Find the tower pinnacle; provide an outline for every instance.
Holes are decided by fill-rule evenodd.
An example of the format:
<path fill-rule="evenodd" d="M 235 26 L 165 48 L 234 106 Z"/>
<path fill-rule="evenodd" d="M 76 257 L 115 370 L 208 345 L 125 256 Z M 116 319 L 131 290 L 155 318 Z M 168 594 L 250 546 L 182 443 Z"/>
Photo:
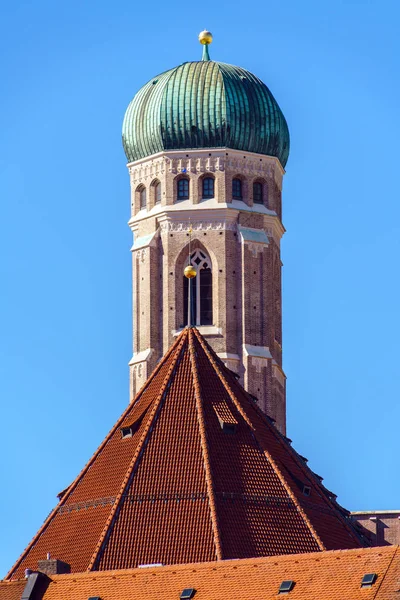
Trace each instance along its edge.
<path fill-rule="evenodd" d="M 200 43 L 203 45 L 203 50 L 202 61 L 210 61 L 210 58 L 208 50 L 208 46 L 212 43 L 213 39 L 212 33 L 206 30 L 204 30 L 198 35 Z"/>

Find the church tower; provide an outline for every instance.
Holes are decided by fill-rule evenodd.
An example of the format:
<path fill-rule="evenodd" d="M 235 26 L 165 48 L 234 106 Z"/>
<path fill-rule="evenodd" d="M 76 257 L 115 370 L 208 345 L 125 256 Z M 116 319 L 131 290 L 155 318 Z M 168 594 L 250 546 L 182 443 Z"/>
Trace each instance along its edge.
<path fill-rule="evenodd" d="M 198 274 L 193 281 L 191 304 L 192 324 L 196 326 L 228 368 L 235 372 L 247 391 L 255 397 L 261 409 L 274 419 L 281 432 L 286 432 L 285 376 L 282 367 L 281 277 L 280 242 L 283 234 L 281 193 L 284 170 L 289 151 L 289 133 L 285 119 L 276 101 L 264 83 L 253 74 L 242 68 L 210 60 L 208 47 L 212 40 L 211 34 L 205 31 L 198 36 L 204 50 L 202 60 L 184 63 L 151 79 L 135 96 L 127 109 L 123 125 L 123 143 L 128 162 L 131 190 L 131 216 L 129 224 L 133 234 L 133 356 L 130 362 L 130 395 L 132 400 L 188 321 L 188 280 L 182 276 L 189 259 Z"/>

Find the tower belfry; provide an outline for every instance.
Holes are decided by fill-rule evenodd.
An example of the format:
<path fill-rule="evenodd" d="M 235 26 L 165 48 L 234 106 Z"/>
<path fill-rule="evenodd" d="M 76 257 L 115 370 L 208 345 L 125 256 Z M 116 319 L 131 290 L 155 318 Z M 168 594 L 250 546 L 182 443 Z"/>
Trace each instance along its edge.
<path fill-rule="evenodd" d="M 212 40 L 210 32 L 204 31 L 198 36 L 203 48 L 202 60 L 184 63 L 151 79 L 135 96 L 127 109 L 123 126 L 123 141 L 128 163 L 131 187 L 131 216 L 129 224 L 134 236 L 133 252 L 133 354 L 130 364 L 130 394 L 132 399 L 188 321 L 189 279 L 182 274 L 188 264 L 189 228 L 191 232 L 190 263 L 196 271 L 196 277 L 191 281 L 190 318 L 228 368 L 236 373 L 247 391 L 256 397 L 260 408 L 275 420 L 279 429 L 286 432 L 285 377 L 282 367 L 281 283 L 280 241 L 283 234 L 281 194 L 283 174 L 289 151 L 289 133 L 285 119 L 274 97 L 262 81 L 245 69 L 211 60 L 208 48 Z"/>

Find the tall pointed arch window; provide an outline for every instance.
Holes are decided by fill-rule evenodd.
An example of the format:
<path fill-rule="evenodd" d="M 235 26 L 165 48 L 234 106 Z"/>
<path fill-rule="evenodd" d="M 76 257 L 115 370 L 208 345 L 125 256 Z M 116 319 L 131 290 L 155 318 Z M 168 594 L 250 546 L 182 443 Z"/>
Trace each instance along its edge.
<path fill-rule="evenodd" d="M 161 184 L 160 182 L 156 182 L 154 190 L 154 194 L 155 198 L 154 197 L 155 204 L 157 204 L 161 203 Z"/>
<path fill-rule="evenodd" d="M 212 297 L 212 271 L 210 259 L 204 251 L 198 249 L 191 253 L 190 262 L 196 269 L 197 275 L 192 281 L 191 286 L 191 323 L 197 326 L 213 324 Z M 188 285 L 189 280 L 184 276 L 184 324 L 188 323 Z"/>
<path fill-rule="evenodd" d="M 264 200 L 263 195 L 263 184 L 260 182 L 254 182 L 253 185 L 253 202 L 257 204 L 263 204 Z"/>
<path fill-rule="evenodd" d="M 139 190 L 140 202 L 140 209 L 146 208 L 147 204 L 146 192 L 146 188 L 145 187 L 141 187 Z"/>

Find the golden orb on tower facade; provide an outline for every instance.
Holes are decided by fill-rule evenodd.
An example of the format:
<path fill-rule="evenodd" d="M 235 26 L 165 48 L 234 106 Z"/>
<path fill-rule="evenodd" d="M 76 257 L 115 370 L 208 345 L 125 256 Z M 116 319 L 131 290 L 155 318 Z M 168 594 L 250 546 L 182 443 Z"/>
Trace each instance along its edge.
<path fill-rule="evenodd" d="M 195 277 L 196 277 L 197 273 L 195 267 L 191 265 L 187 265 L 184 270 L 184 274 L 186 278 L 191 279 Z"/>
<path fill-rule="evenodd" d="M 202 45 L 208 45 L 212 43 L 213 37 L 210 31 L 205 30 L 201 32 L 200 31 L 199 37 L 198 35 L 199 40 Z"/>

